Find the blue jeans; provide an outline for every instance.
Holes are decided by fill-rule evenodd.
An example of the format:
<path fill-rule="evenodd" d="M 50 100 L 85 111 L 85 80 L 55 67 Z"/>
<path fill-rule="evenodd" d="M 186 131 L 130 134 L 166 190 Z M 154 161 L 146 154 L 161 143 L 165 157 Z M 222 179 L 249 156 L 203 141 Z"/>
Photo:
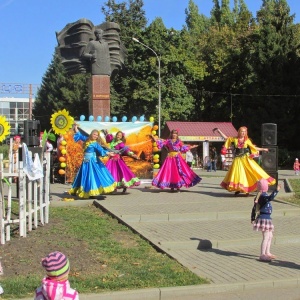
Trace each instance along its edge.
<path fill-rule="evenodd" d="M 210 171 L 214 170 L 215 172 L 216 170 L 216 161 L 214 161 L 212 160 L 210 164 Z"/>

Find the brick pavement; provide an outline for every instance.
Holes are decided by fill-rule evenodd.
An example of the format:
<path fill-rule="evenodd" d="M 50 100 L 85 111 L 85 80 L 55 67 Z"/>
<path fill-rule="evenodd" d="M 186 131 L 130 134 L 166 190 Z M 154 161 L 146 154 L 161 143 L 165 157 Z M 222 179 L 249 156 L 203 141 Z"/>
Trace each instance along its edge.
<path fill-rule="evenodd" d="M 282 189 L 273 204 L 273 219 L 275 226 L 275 233 L 271 250 L 278 258 L 270 263 L 263 263 L 258 261 L 262 233 L 253 231 L 250 221 L 250 214 L 253 202 L 253 195 L 246 197 L 242 195 L 238 197 L 222 189 L 219 185 L 226 172 L 209 173 L 198 171 L 203 178 L 201 183 L 190 189 L 183 189 L 181 193 L 172 193 L 168 190 L 159 190 L 151 187 L 151 183 L 144 183 L 139 187 L 128 190 L 128 194 L 107 195 L 102 201 L 94 200 L 95 205 L 114 216 L 162 250 L 198 275 L 209 279 L 212 284 L 206 285 L 207 293 L 221 291 L 248 291 L 254 286 L 258 288 L 288 287 L 299 288 L 300 280 L 300 258 L 299 254 L 300 238 L 300 207 L 289 204 L 283 200 L 290 195 Z M 284 184 L 283 180 L 287 178 L 293 178 L 293 171 L 288 170 L 279 172 L 279 181 Z M 67 187 L 62 184 L 59 191 L 57 187 L 52 189 L 52 197 L 56 200 L 62 196 L 62 190 Z M 67 202 L 67 205 L 83 205 L 91 200 L 80 200 L 72 202 Z M 188 286 L 183 299 L 198 299 L 188 297 Z M 201 293 L 204 293 L 205 286 L 201 286 Z M 52 201 L 54 205 L 59 205 L 59 201 Z M 121 299 L 133 299 L 131 294 L 131 298 L 122 297 Z M 190 296 L 193 293 L 190 286 Z M 119 299 L 111 297 L 106 299 Z M 150 299 L 159 299 L 155 297 Z"/>

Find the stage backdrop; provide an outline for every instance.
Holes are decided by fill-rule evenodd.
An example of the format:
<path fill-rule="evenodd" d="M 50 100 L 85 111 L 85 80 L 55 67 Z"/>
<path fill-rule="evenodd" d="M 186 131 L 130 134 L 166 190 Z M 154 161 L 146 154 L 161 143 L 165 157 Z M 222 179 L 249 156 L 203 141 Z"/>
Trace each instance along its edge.
<path fill-rule="evenodd" d="M 125 162 L 130 168 L 136 176 L 142 179 L 149 179 L 153 177 L 153 145 L 152 141 L 148 136 L 152 134 L 153 122 L 106 122 L 84 121 L 76 121 L 80 130 L 88 135 L 94 128 L 100 131 L 105 128 L 110 133 L 114 135 L 119 131 L 125 132 L 126 145 L 139 157 L 139 161 L 125 155 L 123 158 Z M 67 182 L 72 182 L 82 162 L 83 156 L 82 142 L 75 143 L 73 139 L 73 130 L 71 130 L 64 135 L 64 140 L 67 142 L 66 147 L 66 164 L 65 173 Z M 103 158 L 103 162 L 106 163 L 107 158 Z M 101 131 L 101 136 L 105 139 L 103 134 Z"/>

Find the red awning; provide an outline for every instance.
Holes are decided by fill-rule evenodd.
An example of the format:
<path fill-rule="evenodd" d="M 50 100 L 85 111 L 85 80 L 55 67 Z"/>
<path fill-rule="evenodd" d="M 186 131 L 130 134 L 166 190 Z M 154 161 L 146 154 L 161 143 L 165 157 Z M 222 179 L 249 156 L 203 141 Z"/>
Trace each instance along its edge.
<path fill-rule="evenodd" d="M 162 138 L 168 138 L 170 134 L 171 130 L 176 129 L 179 131 L 179 136 L 181 140 L 186 141 L 195 141 L 193 142 L 202 141 L 223 142 L 224 140 L 218 133 L 213 131 L 214 128 L 219 128 L 225 135 L 230 136 L 237 136 L 237 130 L 233 126 L 231 122 L 185 122 L 167 121 L 164 129 L 162 133 Z"/>

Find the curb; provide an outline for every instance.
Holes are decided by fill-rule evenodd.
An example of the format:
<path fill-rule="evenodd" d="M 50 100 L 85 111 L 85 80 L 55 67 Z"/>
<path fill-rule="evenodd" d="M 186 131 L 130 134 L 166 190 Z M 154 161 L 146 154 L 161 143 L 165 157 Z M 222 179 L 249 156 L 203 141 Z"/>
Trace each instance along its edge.
<path fill-rule="evenodd" d="M 216 284 L 208 284 L 188 286 L 155 288 L 132 290 L 127 291 L 109 292 L 94 294 L 79 294 L 80 300 L 141 300 L 139 299 L 148 300 L 171 300 L 194 299 L 198 299 L 202 296 L 206 296 L 221 293 L 229 293 L 250 291 L 254 289 L 264 287 L 264 289 L 289 288 L 300 288 L 300 278 L 291 278 L 287 279 L 270 281 L 256 281 L 244 283 L 222 284 L 214 285 Z M 26 298 L 23 300 L 30 300 L 33 298 Z M 222 299 L 226 298 L 225 294 Z"/>

